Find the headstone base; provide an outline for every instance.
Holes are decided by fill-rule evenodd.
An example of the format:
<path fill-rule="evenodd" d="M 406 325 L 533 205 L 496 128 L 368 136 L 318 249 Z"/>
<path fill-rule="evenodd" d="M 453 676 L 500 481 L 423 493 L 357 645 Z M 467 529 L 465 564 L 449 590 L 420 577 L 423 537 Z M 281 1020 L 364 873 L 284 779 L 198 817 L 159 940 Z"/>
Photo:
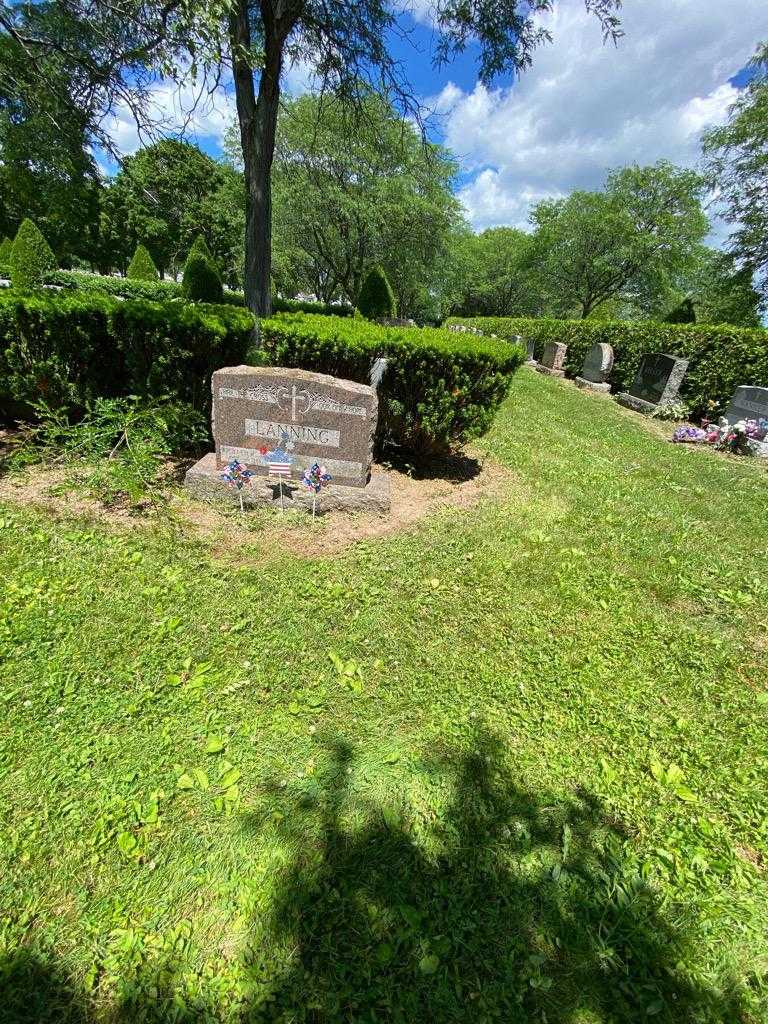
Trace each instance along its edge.
<path fill-rule="evenodd" d="M 382 515 L 388 514 L 391 508 L 390 479 L 387 474 L 373 471 L 368 484 L 364 488 L 330 484 L 317 496 L 317 510 L 320 515 L 330 511 L 350 511 L 371 512 Z M 209 452 L 187 471 L 184 482 L 185 489 L 196 498 L 206 501 L 223 501 L 239 506 L 238 492 L 226 484 L 221 475 L 222 470 L 217 468 L 215 453 Z M 281 480 L 275 478 L 253 477 L 251 483 L 242 490 L 244 507 L 280 507 Z M 313 494 L 296 480 L 283 480 L 282 484 L 283 508 L 302 508 L 311 513 Z"/>
<path fill-rule="evenodd" d="M 615 397 L 620 404 L 633 410 L 649 415 L 655 413 L 661 406 L 647 401 L 627 393 L 618 393 Z"/>
<path fill-rule="evenodd" d="M 578 387 L 595 391 L 602 393 L 610 393 L 610 384 L 606 382 L 595 382 L 579 376 L 577 376 L 574 381 Z"/>
<path fill-rule="evenodd" d="M 539 364 L 535 368 L 541 373 L 555 377 L 561 378 L 565 377 L 565 371 L 561 369 L 556 369 Z"/>
<path fill-rule="evenodd" d="M 529 358 L 525 360 L 525 365 L 535 368 L 538 366 L 538 361 L 534 358 Z"/>

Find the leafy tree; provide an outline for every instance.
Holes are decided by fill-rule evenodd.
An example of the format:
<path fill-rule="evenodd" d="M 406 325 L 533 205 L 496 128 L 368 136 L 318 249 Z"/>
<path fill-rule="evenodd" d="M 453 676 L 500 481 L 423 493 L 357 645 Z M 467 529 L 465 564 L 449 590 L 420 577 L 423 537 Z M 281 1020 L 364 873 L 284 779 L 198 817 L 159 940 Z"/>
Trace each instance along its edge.
<path fill-rule="evenodd" d="M 242 215 L 221 196 L 234 172 L 203 153 L 195 146 L 173 140 L 165 140 L 140 150 L 124 160 L 122 168 L 108 188 L 102 208 L 102 236 L 112 240 L 113 257 L 118 266 L 140 241 L 148 247 L 162 275 L 179 272 L 194 240 L 202 234 L 207 234 L 222 265 L 227 266 L 233 263 L 232 251 L 238 248 L 238 237 L 242 232 Z"/>
<path fill-rule="evenodd" d="M 696 173 L 662 161 L 650 167 L 627 167 L 609 174 L 604 192 L 595 193 L 576 191 L 565 199 L 543 201 L 533 209 L 532 220 L 536 228 L 537 266 L 546 281 L 556 308 L 561 315 L 568 315 L 575 310 L 585 319 L 599 305 L 626 289 L 641 276 L 677 271 L 691 263 L 696 247 L 708 230 L 708 222 L 699 202 L 705 183 Z"/>
<path fill-rule="evenodd" d="M 669 320 L 670 315 L 676 311 L 685 312 L 681 306 L 692 312 L 697 323 L 716 324 L 725 323 L 741 327 L 758 327 L 762 325 L 759 313 L 760 296 L 753 286 L 751 269 L 739 265 L 730 254 L 702 245 L 693 248 L 690 260 L 685 266 L 639 276 L 616 300 L 621 307 L 620 317 L 630 319 Z"/>
<path fill-rule="evenodd" d="M 727 221 L 736 227 L 730 238 L 730 247 L 739 264 L 757 274 L 764 304 L 768 302 L 768 42 L 759 45 L 751 62 L 753 76 L 730 110 L 728 124 L 705 133 L 703 142 L 710 177 L 719 192 L 718 199 Z"/>
<path fill-rule="evenodd" d="M 456 167 L 444 148 L 424 144 L 419 134 L 380 96 L 368 94 L 360 112 L 337 100 L 307 96 L 285 103 L 279 124 L 274 183 L 275 283 L 284 294 L 307 289 L 327 301 L 342 295 L 353 304 L 372 261 L 384 267 L 403 315 L 408 315 L 425 302 L 426 295 L 443 291 L 443 267 L 450 257 L 451 235 L 463 222 L 461 209 L 451 189 Z M 228 151 L 235 156 L 239 143 L 229 135 Z M 357 133 L 352 126 L 362 114 Z"/>
<path fill-rule="evenodd" d="M 541 278 L 536 268 L 536 245 L 533 235 L 511 227 L 496 227 L 456 240 L 464 255 L 464 270 L 460 293 L 455 299 L 454 308 L 458 315 L 473 316 L 541 316 L 547 312 L 545 295 L 542 287 Z"/>
<path fill-rule="evenodd" d="M 11 94 L 19 95 L 57 88 L 68 109 L 80 109 L 84 114 L 86 139 L 115 148 L 105 134 L 103 114 L 120 103 L 127 105 L 144 131 L 159 125 L 152 123 L 150 87 L 160 74 L 178 79 L 210 74 L 212 88 L 222 83 L 221 64 L 225 52 L 232 70 L 245 178 L 245 289 L 247 306 L 259 315 L 271 312 L 272 167 L 281 94 L 281 76 L 287 61 L 303 60 L 315 71 L 321 91 L 360 103 L 371 86 L 396 96 L 404 109 L 419 113 L 397 55 L 389 48 L 401 9 L 385 0 L 234 0 L 193 4 L 170 0 L 128 0 L 116 6 L 111 0 L 92 0 L 88 4 L 54 0 L 41 5 L 12 0 L 0 6 L 0 35 L 9 42 L 14 60 L 0 63 L 0 85 Z M 536 46 L 548 40 L 550 34 L 534 19 L 552 0 L 433 0 L 427 5 L 435 25 L 435 63 L 443 64 L 472 44 L 478 54 L 480 79 L 486 84 L 500 73 L 529 66 Z M 608 38 L 621 34 L 616 12 L 621 0 L 585 0 L 586 7 L 598 17 Z M 64 88 L 53 73 L 62 66 L 73 69 L 73 80 Z"/>
<path fill-rule="evenodd" d="M 57 264 L 54 254 L 45 238 L 35 224 L 28 217 L 21 224 L 13 244 L 10 262 L 11 283 L 14 289 L 24 292 L 42 287 L 47 274 L 56 269 Z"/>
<path fill-rule="evenodd" d="M 372 84 L 384 91 L 396 94 L 404 105 L 412 107 L 409 88 L 401 76 L 401 64 L 388 48 L 388 40 L 397 27 L 397 9 L 384 0 L 290 0 L 233 0 L 229 21 L 230 45 L 246 186 L 246 257 L 245 282 L 247 306 L 260 315 L 270 312 L 271 238 L 272 210 L 271 175 L 281 94 L 280 79 L 286 58 L 305 60 L 317 73 L 321 91 L 350 99 L 360 106 Z M 545 29 L 538 27 L 533 18 L 544 6 L 543 0 L 506 1 L 482 0 L 471 4 L 460 0 L 436 0 L 428 6 L 434 19 L 437 41 L 434 60 L 441 65 L 472 43 L 478 48 L 481 81 L 488 82 L 504 70 L 525 68 L 531 61 L 534 48 L 549 37 Z M 608 35 L 618 36 L 617 0 L 586 0 L 586 7 L 596 13 Z M 257 90 L 253 71 L 259 70 Z"/>
<path fill-rule="evenodd" d="M 357 301 L 357 307 L 365 318 L 372 320 L 394 316 L 396 309 L 395 298 L 384 270 L 378 266 L 374 266 L 369 271 L 363 281 Z"/>
<path fill-rule="evenodd" d="M 222 282 L 217 268 L 212 258 L 200 249 L 193 247 L 185 263 L 182 285 L 185 296 L 190 300 L 212 303 L 222 302 Z"/>
<path fill-rule="evenodd" d="M 21 70 L 20 62 L 14 58 L 15 45 L 0 32 L 0 233 L 14 234 L 25 217 L 31 218 L 38 224 L 61 261 L 67 265 L 73 258 L 89 260 L 98 228 L 98 198 L 101 185 L 94 158 L 86 147 L 80 112 L 63 109 L 55 96 L 43 89 L 41 94 L 16 96 L 6 91 L 3 70 L 8 63 Z M 71 76 L 61 69 L 58 76 L 63 89 L 67 88 Z M 23 73 L 36 79 L 34 68 L 26 68 Z"/>
<path fill-rule="evenodd" d="M 153 281 L 158 279 L 158 272 L 156 267 L 148 250 L 143 244 L 139 244 L 136 249 L 132 260 L 128 267 L 127 274 L 128 279 L 143 281 Z"/>

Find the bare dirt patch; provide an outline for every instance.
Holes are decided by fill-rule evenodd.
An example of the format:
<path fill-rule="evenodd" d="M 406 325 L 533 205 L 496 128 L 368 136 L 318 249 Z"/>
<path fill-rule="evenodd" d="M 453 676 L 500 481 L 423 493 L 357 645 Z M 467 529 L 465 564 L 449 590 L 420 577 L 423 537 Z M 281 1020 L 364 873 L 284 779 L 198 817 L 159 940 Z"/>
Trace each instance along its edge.
<path fill-rule="evenodd" d="M 392 506 L 389 515 L 332 513 L 322 514 L 322 497 L 315 523 L 305 512 L 291 510 L 287 502 L 285 515 L 274 509 L 256 509 L 241 515 L 233 504 L 210 504 L 193 499 L 174 482 L 167 487 L 162 502 L 145 501 L 139 505 L 117 502 L 107 506 L 71 483 L 71 470 L 35 467 L 0 478 L 0 500 L 40 507 L 57 516 L 82 516 L 117 529 L 146 529 L 161 522 L 170 523 L 183 534 L 209 545 L 213 553 L 228 558 L 235 551 L 260 560 L 286 550 L 304 557 L 329 557 L 360 541 L 374 540 L 410 530 L 434 513 L 447 508 L 468 509 L 485 499 L 498 499 L 522 487 L 513 472 L 479 451 L 469 451 L 431 467 L 429 474 L 412 474 L 390 467 L 376 467 L 390 477 Z M 180 480 L 187 463 L 177 463 L 166 466 L 168 481 Z"/>

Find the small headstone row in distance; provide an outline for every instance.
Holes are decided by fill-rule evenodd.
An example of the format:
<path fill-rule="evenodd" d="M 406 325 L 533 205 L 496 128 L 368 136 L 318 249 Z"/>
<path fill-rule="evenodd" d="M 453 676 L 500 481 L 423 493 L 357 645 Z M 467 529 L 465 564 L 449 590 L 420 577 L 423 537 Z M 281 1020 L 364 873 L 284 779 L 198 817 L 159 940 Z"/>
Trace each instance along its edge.
<path fill-rule="evenodd" d="M 615 396 L 618 402 L 637 411 L 649 414 L 678 401 L 680 389 L 688 367 L 688 360 L 666 353 L 650 353 L 643 356 L 631 387 Z M 610 344 L 596 343 L 589 351 L 584 360 L 581 375 L 576 377 L 575 382 L 579 387 L 606 393 L 610 392 L 609 378 L 614 364 L 614 353 Z M 729 425 L 744 420 L 768 419 L 768 387 L 742 385 L 737 388 L 724 416 Z M 540 372 L 553 376 L 563 377 L 567 346 L 562 343 L 553 342 L 546 344 L 541 363 L 534 364 Z M 533 343 L 528 341 L 529 362 L 532 362 Z"/>

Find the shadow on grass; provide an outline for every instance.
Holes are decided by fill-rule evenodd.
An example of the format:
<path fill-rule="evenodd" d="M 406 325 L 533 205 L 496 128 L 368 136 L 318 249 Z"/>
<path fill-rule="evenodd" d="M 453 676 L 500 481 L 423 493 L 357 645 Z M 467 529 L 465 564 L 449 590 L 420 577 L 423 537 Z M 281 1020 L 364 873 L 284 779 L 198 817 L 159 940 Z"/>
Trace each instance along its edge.
<path fill-rule="evenodd" d="M 368 801 L 355 781 L 359 769 L 354 749 L 335 738 L 323 743 L 316 775 L 297 793 L 269 786 L 262 814 L 245 817 L 246 832 L 266 837 L 281 854 L 271 908 L 253 922 L 240 958 L 246 980 L 237 999 L 202 980 L 193 999 L 179 1000 L 182 981 L 171 963 L 134 976 L 110 1008 L 93 1006 L 53 969 L 27 952 L 0 964 L 2 1022 L 180 1022 L 229 1020 L 289 1024 L 416 1022 L 540 1022 L 546 1024 L 635 1024 L 640 1021 L 738 1024 L 752 1020 L 734 993 L 724 994 L 695 980 L 685 968 L 698 959 L 692 946 L 693 922 L 672 925 L 661 913 L 654 895 L 633 870 L 625 837 L 594 796 L 580 792 L 566 799 L 520 787 L 493 736 L 481 734 L 471 755 L 448 753 L 418 767 L 429 800 L 400 803 L 391 791 L 384 804 Z"/>
<path fill-rule="evenodd" d="M 330 793 L 323 804 L 306 797 L 290 810 L 282 823 L 287 848 L 299 851 L 282 876 L 271 927 L 273 935 L 295 950 L 292 969 L 279 982 L 268 1005 L 251 1011 L 251 1020 L 376 1022 L 539 1021 L 548 1024 L 655 1021 L 742 1021 L 739 1001 L 696 983 L 685 971 L 687 936 L 662 918 L 653 894 L 626 863 L 624 838 L 595 798 L 584 792 L 564 801 L 544 792 L 533 793 L 517 785 L 493 736 L 482 736 L 472 756 L 437 758 L 427 769 L 436 787 L 449 780 L 446 808 L 433 820 L 424 812 L 435 842 L 432 854 L 413 842 L 407 812 L 396 806 L 366 808 L 350 789 L 355 760 L 353 750 L 337 741 L 330 752 Z"/>
<path fill-rule="evenodd" d="M 462 483 L 473 479 L 481 473 L 483 466 L 478 459 L 462 451 L 458 451 L 444 455 L 427 454 L 419 457 L 396 446 L 389 445 L 377 453 L 377 461 L 395 470 L 409 475 L 418 480 L 430 480 L 437 479 L 455 483 Z"/>

